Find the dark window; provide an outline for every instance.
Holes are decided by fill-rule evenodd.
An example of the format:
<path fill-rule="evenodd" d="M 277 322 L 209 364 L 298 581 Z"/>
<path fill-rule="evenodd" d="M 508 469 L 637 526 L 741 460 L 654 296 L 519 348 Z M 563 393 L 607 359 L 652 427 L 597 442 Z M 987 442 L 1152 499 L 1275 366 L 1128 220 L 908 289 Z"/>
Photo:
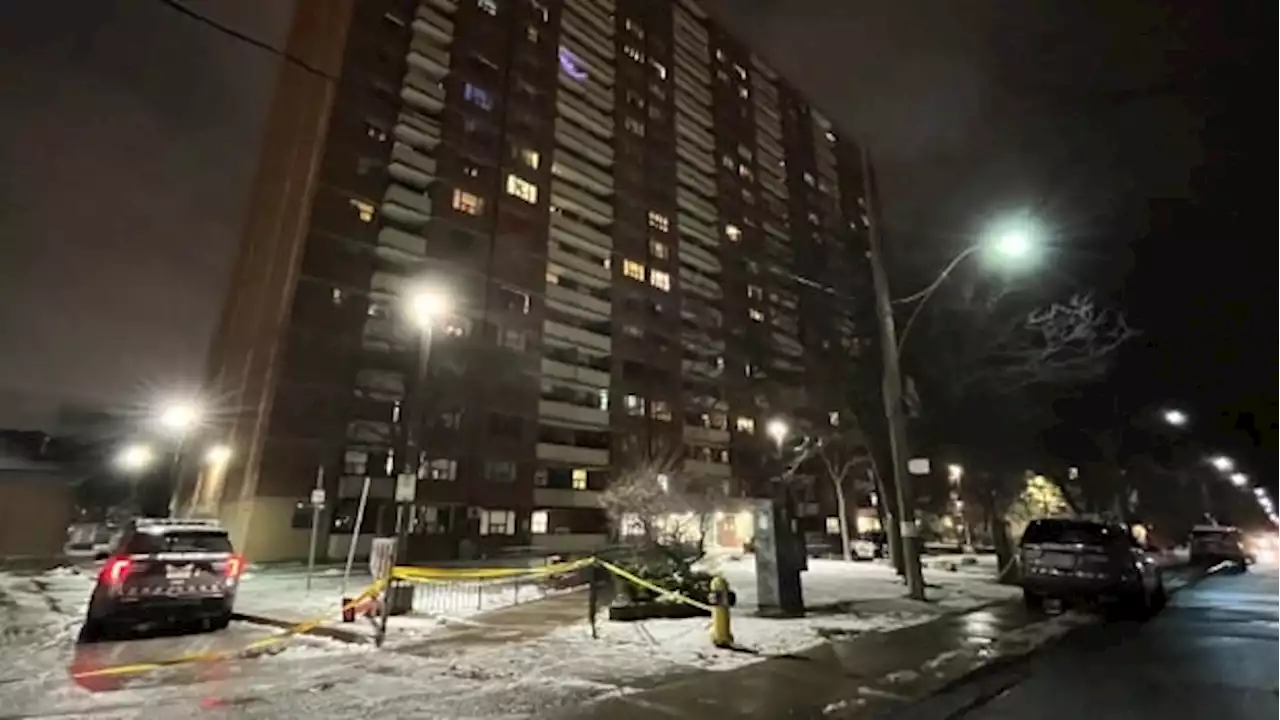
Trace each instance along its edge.
<path fill-rule="evenodd" d="M 1052 543 L 1075 544 L 1104 544 L 1117 538 L 1123 533 L 1117 528 L 1097 523 L 1068 520 L 1057 520 L 1050 519 L 1032 521 L 1024 533 L 1022 543 Z"/>
<path fill-rule="evenodd" d="M 518 439 L 522 436 L 524 423 L 523 419 L 519 417 L 499 414 L 492 414 L 489 419 L 490 433 L 494 436 L 514 439 Z"/>
<path fill-rule="evenodd" d="M 513 482 L 516 478 L 516 463 L 509 461 L 486 461 L 484 467 L 484 476 L 487 481 L 494 482 Z"/>

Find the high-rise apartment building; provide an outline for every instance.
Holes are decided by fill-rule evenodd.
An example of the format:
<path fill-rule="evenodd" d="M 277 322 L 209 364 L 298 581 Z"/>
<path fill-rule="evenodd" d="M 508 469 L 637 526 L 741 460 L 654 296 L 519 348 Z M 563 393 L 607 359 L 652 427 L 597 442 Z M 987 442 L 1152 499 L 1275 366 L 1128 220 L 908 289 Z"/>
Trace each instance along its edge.
<path fill-rule="evenodd" d="M 221 478 L 202 477 L 189 504 L 221 513 L 247 554 L 264 560 L 305 554 L 311 513 L 306 501 L 318 479 L 328 491 L 325 534 L 349 532 L 356 499 L 369 476 L 372 499 L 365 527 L 390 528 L 392 477 L 406 466 L 410 422 L 423 446 L 416 502 L 408 514 L 410 554 L 433 560 L 523 545 L 570 552 L 606 542 L 609 527 L 597 497 L 612 475 L 652 454 L 676 453 L 684 472 L 721 481 L 730 495 L 767 494 L 772 447 L 763 426 L 774 412 L 837 424 L 847 387 L 872 330 L 870 281 L 865 262 L 866 209 L 858 151 L 783 79 L 688 0 L 315 0 L 299 3 L 271 112 L 245 238 L 211 361 L 210 396 L 225 404 L 236 460 Z M 423 382 L 418 382 L 420 331 L 407 321 L 403 299 L 417 282 L 445 289 L 454 309 L 435 326 Z M 824 527 L 821 485 L 801 492 L 801 512 Z M 717 530 L 732 541 L 732 518 Z"/>

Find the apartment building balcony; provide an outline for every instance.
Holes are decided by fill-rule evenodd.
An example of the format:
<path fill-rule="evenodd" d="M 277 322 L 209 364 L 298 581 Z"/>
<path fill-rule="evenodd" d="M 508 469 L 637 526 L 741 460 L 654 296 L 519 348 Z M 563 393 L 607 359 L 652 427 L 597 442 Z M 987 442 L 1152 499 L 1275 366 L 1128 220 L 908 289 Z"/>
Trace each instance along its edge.
<path fill-rule="evenodd" d="M 615 68 L 612 53 L 602 56 L 596 50 L 585 45 L 576 34 L 567 33 L 561 33 L 561 48 L 571 54 L 574 65 L 581 71 L 586 73 L 589 81 L 597 82 L 606 89 L 612 89 L 616 81 Z"/>
<path fill-rule="evenodd" d="M 674 56 L 677 77 L 682 74 L 688 75 L 690 80 L 697 84 L 710 87 L 712 79 L 710 64 L 710 52 L 706 47 L 698 48 L 684 45 L 677 39 Z"/>
<path fill-rule="evenodd" d="M 353 420 L 348 423 L 346 431 L 346 438 L 349 442 L 361 444 L 384 445 L 389 444 L 393 438 L 393 428 L 390 423 L 365 420 Z"/>
<path fill-rule="evenodd" d="M 612 284 L 610 269 L 604 265 L 602 261 L 596 261 L 591 257 L 584 257 L 580 254 L 572 252 L 554 238 L 548 248 L 548 271 L 558 274 L 563 274 L 577 282 L 589 287 L 607 290 Z"/>
<path fill-rule="evenodd" d="M 608 335 L 550 320 L 545 320 L 543 328 L 544 339 L 558 340 L 565 344 L 577 346 L 607 354 L 612 353 L 612 344 L 611 339 Z"/>
<path fill-rule="evenodd" d="M 613 122 L 603 113 L 598 109 L 589 105 L 583 100 L 576 96 L 568 93 L 562 93 L 557 95 L 557 111 L 559 115 L 574 122 L 589 132 L 607 141 L 612 139 L 614 132 Z"/>
<path fill-rule="evenodd" d="M 384 272 L 374 272 L 371 277 L 370 284 L 370 295 L 380 300 L 390 300 L 400 295 L 407 281 L 405 276 Z"/>
<path fill-rule="evenodd" d="M 376 254 L 382 258 L 399 265 L 412 265 L 420 263 L 425 260 L 427 243 L 424 237 L 410 233 L 388 226 L 380 229 L 377 236 L 376 245 Z"/>
<path fill-rule="evenodd" d="M 584 22 L 590 26 L 590 30 L 608 39 L 614 37 L 613 3 L 595 3 L 594 2 L 566 4 L 565 12 Z"/>
<path fill-rule="evenodd" d="M 607 114 L 612 114 L 614 106 L 614 96 L 612 90 L 596 82 L 589 75 L 586 80 L 580 80 L 570 76 L 562 67 L 559 71 L 558 79 L 560 90 L 567 90 L 569 94 L 583 98 L 590 106 L 594 107 Z"/>
<path fill-rule="evenodd" d="M 694 377 L 706 379 L 717 379 L 724 373 L 721 369 L 712 363 L 704 360 L 682 359 L 681 364 L 681 372 L 684 377 Z"/>
<path fill-rule="evenodd" d="M 609 465 L 610 459 L 610 454 L 608 450 L 551 443 L 540 442 L 536 444 L 535 452 L 537 460 L 550 462 L 578 467 L 605 467 Z"/>
<path fill-rule="evenodd" d="M 563 181 L 553 179 L 551 185 L 551 202 L 558 207 L 567 209 L 598 225 L 607 226 L 613 224 L 613 206 L 603 202 Z"/>
<path fill-rule="evenodd" d="M 682 187 L 677 187 L 677 203 L 678 207 L 709 223 L 716 223 L 718 219 L 718 214 L 715 206 Z"/>
<path fill-rule="evenodd" d="M 776 346 L 782 353 L 792 357 L 799 357 L 803 355 L 803 346 L 794 338 L 778 332 L 774 332 L 770 334 Z"/>
<path fill-rule="evenodd" d="M 452 43 L 454 36 L 454 23 L 435 9 L 425 5 L 420 5 L 417 10 L 415 19 L 411 28 L 416 32 L 433 39 L 444 45 Z"/>
<path fill-rule="evenodd" d="M 393 321 L 383 318 L 367 318 L 362 331 L 361 342 L 362 348 L 367 351 L 387 352 L 403 344 L 397 327 Z"/>
<path fill-rule="evenodd" d="M 677 142 L 682 137 L 708 152 L 715 152 L 714 140 L 711 134 L 691 123 L 686 123 L 676 122 Z"/>
<path fill-rule="evenodd" d="M 441 130 L 439 124 L 425 117 L 405 112 L 401 112 L 393 129 L 393 135 L 397 141 L 402 142 L 416 149 L 429 151 L 434 149 L 441 142 Z"/>
<path fill-rule="evenodd" d="M 598 66 L 610 65 L 614 55 L 614 49 L 611 43 L 605 42 L 613 36 L 607 35 L 601 38 L 602 33 L 591 29 L 589 23 L 580 16 L 572 12 L 563 12 L 561 16 L 562 38 L 578 58 Z M 612 76 L 608 83 L 612 85 Z"/>
<path fill-rule="evenodd" d="M 685 143 L 677 142 L 676 147 L 677 154 L 679 158 L 688 162 L 693 168 L 710 177 L 714 177 L 717 170 L 712 156 L 704 150 L 695 146 L 691 143 Z"/>
<path fill-rule="evenodd" d="M 396 142 L 393 147 L 388 172 L 392 178 L 412 188 L 419 190 L 426 190 L 436 179 L 436 163 L 435 159 L 415 150 L 407 144 Z"/>
<path fill-rule="evenodd" d="M 607 234 L 589 224 L 583 223 L 568 217 L 563 213 L 554 211 L 550 214 L 551 226 L 551 235 L 553 239 L 603 259 L 611 257 L 613 244 L 612 238 Z"/>
<path fill-rule="evenodd" d="M 549 307 L 564 313 L 589 321 L 607 321 L 611 314 L 611 302 L 558 284 L 547 284 L 546 289 L 546 299 Z"/>
<path fill-rule="evenodd" d="M 704 198 L 711 199 L 717 197 L 717 191 L 715 186 L 708 175 L 696 169 L 692 165 L 685 163 L 682 157 L 677 163 L 677 180 L 685 186 L 698 193 Z"/>
<path fill-rule="evenodd" d="M 555 138 L 561 149 L 566 149 L 571 152 L 575 152 L 586 159 L 602 167 L 611 168 L 614 162 L 614 153 L 612 147 L 562 119 L 557 119 L 555 123 Z"/>
<path fill-rule="evenodd" d="M 540 400 L 538 406 L 539 418 L 545 418 L 565 421 L 580 426 L 596 428 L 607 428 L 609 424 L 609 411 L 596 408 L 591 408 L 571 403 L 552 400 Z"/>
<path fill-rule="evenodd" d="M 732 475 L 732 468 L 730 464 L 691 459 L 686 459 L 683 464 L 683 472 L 693 477 L 714 478 L 730 478 Z"/>
<path fill-rule="evenodd" d="M 609 373 L 598 369 L 578 365 L 550 358 L 544 357 L 541 361 L 541 374 L 545 377 L 575 382 L 602 388 L 610 387 L 611 377 Z"/>
<path fill-rule="evenodd" d="M 401 89 L 400 96 L 403 101 L 414 108 L 432 114 L 438 113 L 443 109 L 445 102 L 445 91 L 438 83 L 426 75 L 415 70 L 410 70 L 405 79 L 405 83 Z"/>
<path fill-rule="evenodd" d="M 388 187 L 384 195 L 382 212 L 387 216 L 413 226 L 424 224 L 429 221 L 432 216 L 432 200 L 429 194 L 418 190 L 411 189 L 393 182 Z"/>
<path fill-rule="evenodd" d="M 678 272 L 683 289 L 711 300 L 719 300 L 724 296 L 721 286 L 707 275 L 694 271 L 683 264 Z"/>
<path fill-rule="evenodd" d="M 421 71 L 432 78 L 438 79 L 442 78 L 449 73 L 450 63 L 450 54 L 440 48 L 431 46 L 420 40 L 415 40 L 407 57 L 407 62 L 410 67 Z"/>
<path fill-rule="evenodd" d="M 425 0 L 426 4 L 442 11 L 449 15 L 453 15 L 457 8 L 455 0 Z"/>
<path fill-rule="evenodd" d="M 714 105 L 713 97 L 706 83 L 699 83 L 688 74 L 677 71 L 675 75 L 675 99 L 678 111 L 693 112 L 700 112 L 707 117 L 706 123 L 700 123 L 707 127 L 712 127 L 714 124 L 706 110 Z"/>
<path fill-rule="evenodd" d="M 713 226 L 696 218 L 686 212 L 681 212 L 678 216 L 678 226 L 681 234 L 689 236 L 709 249 L 714 248 L 718 250 L 720 243 L 718 235 Z"/>
<path fill-rule="evenodd" d="M 363 368 L 357 371 L 353 387 L 353 393 L 357 398 L 392 402 L 403 400 L 405 396 L 405 381 L 403 375 L 389 370 Z"/>
<path fill-rule="evenodd" d="M 728 430 L 694 425 L 684 425 L 683 430 L 683 438 L 686 443 L 694 443 L 702 445 L 728 446 L 730 442 L 730 434 Z M 707 463 L 718 465 L 718 463 Z"/>
<path fill-rule="evenodd" d="M 614 191 L 613 179 L 609 174 L 605 173 L 571 153 L 559 153 L 553 163 L 551 169 L 553 176 L 563 179 L 595 195 L 602 196 L 611 196 Z"/>
<path fill-rule="evenodd" d="M 555 488 L 535 487 L 534 492 L 534 503 L 537 508 L 601 508 L 601 492 L 591 490 L 579 490 L 564 488 Z"/>
<path fill-rule="evenodd" d="M 682 263 L 686 263 L 695 269 L 713 276 L 719 276 L 722 271 L 722 266 L 719 260 L 715 255 L 696 243 L 682 243 L 680 250 L 680 259 Z"/>

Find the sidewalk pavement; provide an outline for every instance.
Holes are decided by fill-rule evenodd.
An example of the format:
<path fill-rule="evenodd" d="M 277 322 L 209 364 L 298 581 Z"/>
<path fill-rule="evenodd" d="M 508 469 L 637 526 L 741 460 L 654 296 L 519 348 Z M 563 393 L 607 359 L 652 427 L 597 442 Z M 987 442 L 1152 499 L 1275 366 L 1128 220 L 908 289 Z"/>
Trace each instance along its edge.
<path fill-rule="evenodd" d="M 1005 653 L 1017 650 L 1016 638 L 1026 644 L 1033 639 L 1018 636 L 1036 621 L 1017 602 L 999 602 L 986 608 L 953 615 L 945 615 L 934 621 L 886 632 L 869 632 L 833 640 L 794 655 L 774 657 L 730 671 L 695 673 L 651 689 L 610 699 L 554 716 L 558 720 L 638 720 L 644 718 L 679 720 L 710 717 L 746 720 L 774 720 L 778 718 L 867 717 L 905 704 L 936 690 Z"/>

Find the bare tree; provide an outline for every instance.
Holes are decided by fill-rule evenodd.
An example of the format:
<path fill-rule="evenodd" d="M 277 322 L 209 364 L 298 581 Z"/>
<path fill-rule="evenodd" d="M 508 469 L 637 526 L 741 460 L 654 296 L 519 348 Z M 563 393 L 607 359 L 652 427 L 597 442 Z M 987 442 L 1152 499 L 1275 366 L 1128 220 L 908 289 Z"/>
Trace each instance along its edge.
<path fill-rule="evenodd" d="M 713 528 L 713 516 L 725 497 L 722 484 L 715 479 L 690 475 L 681 469 L 681 460 L 678 454 L 668 453 L 663 455 L 644 457 L 619 474 L 601 494 L 601 504 L 620 536 L 641 543 L 646 550 L 657 551 L 685 568 L 705 555 L 706 541 Z"/>
<path fill-rule="evenodd" d="M 978 391 L 1007 396 L 1033 386 L 1071 386 L 1095 380 L 1105 375 L 1120 347 L 1138 334 L 1121 311 L 1100 306 L 1091 294 L 1074 294 L 1064 302 L 1058 302 L 1024 313 L 1005 314 L 998 311 L 995 301 L 989 301 L 986 315 L 973 325 L 971 336 L 956 358 L 960 366 L 952 378 L 958 392 Z"/>
<path fill-rule="evenodd" d="M 846 425 L 813 430 L 808 429 L 790 457 L 782 476 L 784 482 L 798 477 L 802 467 L 817 465 L 832 487 L 836 501 L 843 559 L 852 562 L 851 545 L 852 539 L 848 521 L 848 504 L 849 490 L 853 489 L 865 492 L 872 487 L 871 475 L 856 473 L 857 469 L 866 466 L 874 468 L 874 459 L 866 444 L 866 439 L 852 412 L 847 411 L 840 415 Z"/>

